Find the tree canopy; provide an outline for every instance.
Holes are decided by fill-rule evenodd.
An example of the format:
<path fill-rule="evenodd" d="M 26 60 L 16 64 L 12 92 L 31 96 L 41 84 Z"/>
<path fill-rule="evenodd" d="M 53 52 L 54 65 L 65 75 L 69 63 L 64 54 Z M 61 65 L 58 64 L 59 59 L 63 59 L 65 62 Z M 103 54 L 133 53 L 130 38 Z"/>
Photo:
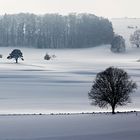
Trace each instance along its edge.
<path fill-rule="evenodd" d="M 23 59 L 23 55 L 22 52 L 18 49 L 14 49 L 9 55 L 7 58 L 7 59 L 11 59 L 14 58 L 16 62 L 17 63 L 18 63 L 18 59 L 21 58 L 21 60 L 25 60 Z"/>
<path fill-rule="evenodd" d="M 125 52 L 125 41 L 123 37 L 119 35 L 115 35 L 111 43 L 111 51 L 115 53 L 118 53 Z"/>

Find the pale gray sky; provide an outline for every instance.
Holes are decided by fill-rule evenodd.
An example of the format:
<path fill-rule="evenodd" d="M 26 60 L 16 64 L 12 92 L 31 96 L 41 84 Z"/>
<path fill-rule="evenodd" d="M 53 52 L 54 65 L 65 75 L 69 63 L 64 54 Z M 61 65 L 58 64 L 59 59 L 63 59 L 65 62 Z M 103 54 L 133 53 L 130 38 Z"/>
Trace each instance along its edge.
<path fill-rule="evenodd" d="M 0 14 L 8 13 L 12 13 L 27 12 L 39 14 L 50 13 L 57 13 L 66 14 L 71 12 L 75 12 L 79 13 L 84 12 L 88 13 L 92 13 L 98 16 L 102 16 L 111 18 L 112 17 L 140 17 L 140 9 L 139 11 L 140 4 L 140 0 L 0 0 Z"/>

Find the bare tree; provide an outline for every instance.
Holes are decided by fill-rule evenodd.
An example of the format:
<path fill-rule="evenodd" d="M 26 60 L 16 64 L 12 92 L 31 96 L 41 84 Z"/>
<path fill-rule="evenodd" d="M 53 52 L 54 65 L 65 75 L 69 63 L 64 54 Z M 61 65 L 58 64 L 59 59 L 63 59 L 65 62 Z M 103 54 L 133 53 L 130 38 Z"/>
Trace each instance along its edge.
<path fill-rule="evenodd" d="M 136 45 L 138 49 L 140 46 L 140 30 L 136 30 L 137 31 L 133 32 L 135 33 L 130 36 L 130 42 L 135 45 Z"/>
<path fill-rule="evenodd" d="M 117 106 L 121 106 L 125 105 L 130 102 L 130 93 L 134 92 L 137 87 L 136 83 L 131 80 L 127 73 L 123 69 L 113 68 L 115 67 L 110 67 L 105 70 L 105 71 L 98 73 L 92 87 L 90 92 L 88 94 L 90 99 L 92 100 L 92 104 L 94 105 L 98 105 L 99 107 L 103 108 L 109 105 L 112 109 L 112 114 L 115 114 L 115 109 Z"/>

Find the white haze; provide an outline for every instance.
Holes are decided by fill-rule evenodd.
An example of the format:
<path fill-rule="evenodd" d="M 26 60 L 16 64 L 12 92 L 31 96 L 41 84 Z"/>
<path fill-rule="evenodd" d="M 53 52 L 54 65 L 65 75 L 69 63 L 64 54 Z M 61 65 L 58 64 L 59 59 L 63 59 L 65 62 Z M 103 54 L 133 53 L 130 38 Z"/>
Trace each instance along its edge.
<path fill-rule="evenodd" d="M 39 14 L 50 13 L 54 13 L 67 14 L 72 12 L 76 12 L 80 13 L 82 12 L 91 13 L 95 14 L 99 16 L 110 17 L 140 17 L 140 12 L 138 12 L 140 1 L 138 0 L 0 0 L 0 14 L 9 13 L 13 13 L 26 12 Z"/>

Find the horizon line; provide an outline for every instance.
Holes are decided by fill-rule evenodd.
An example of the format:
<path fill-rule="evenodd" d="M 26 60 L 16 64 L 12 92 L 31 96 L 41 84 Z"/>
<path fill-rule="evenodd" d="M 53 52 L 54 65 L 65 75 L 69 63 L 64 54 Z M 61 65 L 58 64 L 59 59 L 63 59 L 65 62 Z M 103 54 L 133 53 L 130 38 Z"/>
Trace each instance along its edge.
<path fill-rule="evenodd" d="M 98 17 L 101 17 L 111 19 L 140 19 L 140 17 L 131 17 L 127 16 L 117 17 L 110 17 L 99 15 L 93 14 L 95 13 L 87 12 L 70 12 L 63 14 L 59 12 L 50 12 L 42 13 L 28 12 L 24 12 L 20 11 L 22 12 L 8 13 L 9 12 L 1 13 L 0 12 L 0 16 L 9 15 L 24 14 L 30 14 L 39 15 L 54 14 L 63 15 L 67 15 L 65 16 L 72 14 L 90 14 L 94 15 Z"/>

